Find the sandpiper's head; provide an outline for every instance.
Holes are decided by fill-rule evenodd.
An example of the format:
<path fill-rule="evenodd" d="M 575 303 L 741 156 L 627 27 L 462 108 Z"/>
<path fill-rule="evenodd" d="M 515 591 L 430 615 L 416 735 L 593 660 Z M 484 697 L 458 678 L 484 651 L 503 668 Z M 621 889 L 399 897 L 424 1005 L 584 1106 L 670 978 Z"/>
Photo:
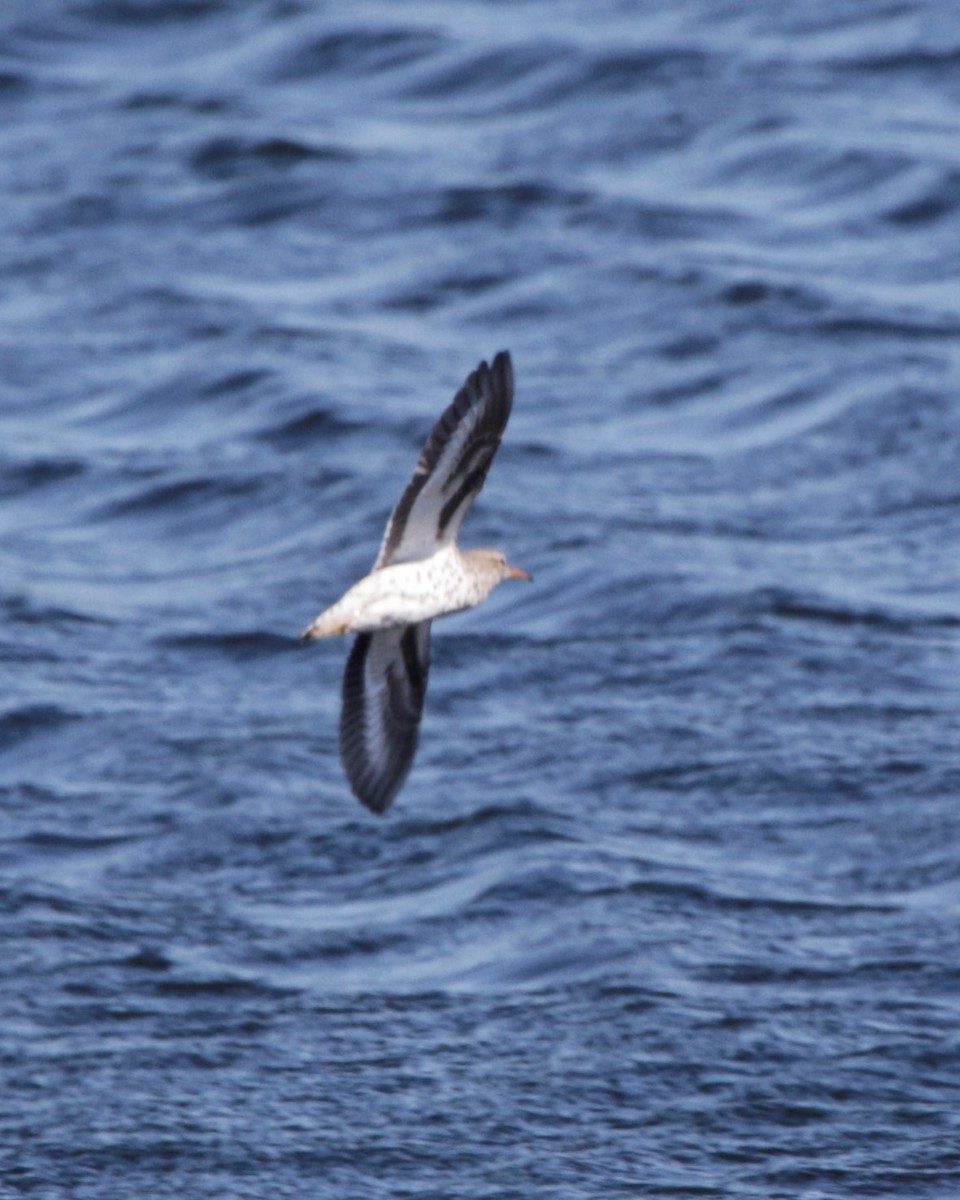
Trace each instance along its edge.
<path fill-rule="evenodd" d="M 491 588 L 506 579 L 516 579 L 528 581 L 532 581 L 532 576 L 523 569 L 511 566 L 508 562 L 504 553 L 497 549 L 480 548 L 467 551 L 465 557 L 472 562 L 481 573 L 491 580 Z"/>

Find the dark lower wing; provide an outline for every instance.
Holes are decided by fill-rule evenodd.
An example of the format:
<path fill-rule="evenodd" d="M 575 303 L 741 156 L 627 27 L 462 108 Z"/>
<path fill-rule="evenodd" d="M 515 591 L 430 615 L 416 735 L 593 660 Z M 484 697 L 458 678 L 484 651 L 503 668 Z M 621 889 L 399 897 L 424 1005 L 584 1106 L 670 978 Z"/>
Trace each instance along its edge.
<path fill-rule="evenodd" d="M 353 793 L 370 811 L 380 814 L 386 811 L 405 780 L 415 758 L 430 661 L 430 621 L 358 635 L 353 645 L 343 677 L 340 735 L 341 759 Z"/>

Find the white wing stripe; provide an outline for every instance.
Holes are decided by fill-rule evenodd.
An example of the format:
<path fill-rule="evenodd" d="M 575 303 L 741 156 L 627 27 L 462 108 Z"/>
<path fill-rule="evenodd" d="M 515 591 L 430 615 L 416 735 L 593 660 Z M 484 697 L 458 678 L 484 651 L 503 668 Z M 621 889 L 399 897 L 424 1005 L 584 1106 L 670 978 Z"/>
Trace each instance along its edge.
<path fill-rule="evenodd" d="M 413 477 L 388 522 L 375 567 L 426 558 L 444 544 L 454 539 L 469 505 L 481 489 L 507 423 L 512 406 L 513 376 L 509 353 L 500 352 L 489 367 L 483 361 L 470 376 L 436 424 L 423 449 Z"/>

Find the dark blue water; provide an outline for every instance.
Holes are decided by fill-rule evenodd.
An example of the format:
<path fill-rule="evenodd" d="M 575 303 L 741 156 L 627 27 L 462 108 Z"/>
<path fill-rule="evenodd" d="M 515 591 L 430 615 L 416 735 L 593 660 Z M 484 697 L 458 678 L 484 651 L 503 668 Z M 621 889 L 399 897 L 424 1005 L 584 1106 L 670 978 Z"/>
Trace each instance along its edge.
<path fill-rule="evenodd" d="M 5 0 L 0 17 L 0 1063 L 0 1195 L 78 1200 L 283 1198 L 944 1197 L 960 1196 L 960 8 L 949 0 L 736 0 L 310 4 L 268 0 Z M 425 435 L 468 369 L 504 346 L 514 353 L 518 390 L 513 421 L 464 541 L 500 545 L 538 580 L 437 626 L 421 753 L 394 810 L 378 822 L 349 796 L 335 752 L 343 642 L 299 648 L 301 627 L 368 567 Z"/>

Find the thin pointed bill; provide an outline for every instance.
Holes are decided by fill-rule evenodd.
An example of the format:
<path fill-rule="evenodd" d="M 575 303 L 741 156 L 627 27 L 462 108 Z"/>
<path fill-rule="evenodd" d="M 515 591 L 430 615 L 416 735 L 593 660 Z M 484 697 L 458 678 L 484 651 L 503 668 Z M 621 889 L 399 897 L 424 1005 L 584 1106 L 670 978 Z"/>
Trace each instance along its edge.
<path fill-rule="evenodd" d="M 510 566 L 507 570 L 507 578 L 532 582 L 533 578 L 531 574 L 521 568 Z"/>

